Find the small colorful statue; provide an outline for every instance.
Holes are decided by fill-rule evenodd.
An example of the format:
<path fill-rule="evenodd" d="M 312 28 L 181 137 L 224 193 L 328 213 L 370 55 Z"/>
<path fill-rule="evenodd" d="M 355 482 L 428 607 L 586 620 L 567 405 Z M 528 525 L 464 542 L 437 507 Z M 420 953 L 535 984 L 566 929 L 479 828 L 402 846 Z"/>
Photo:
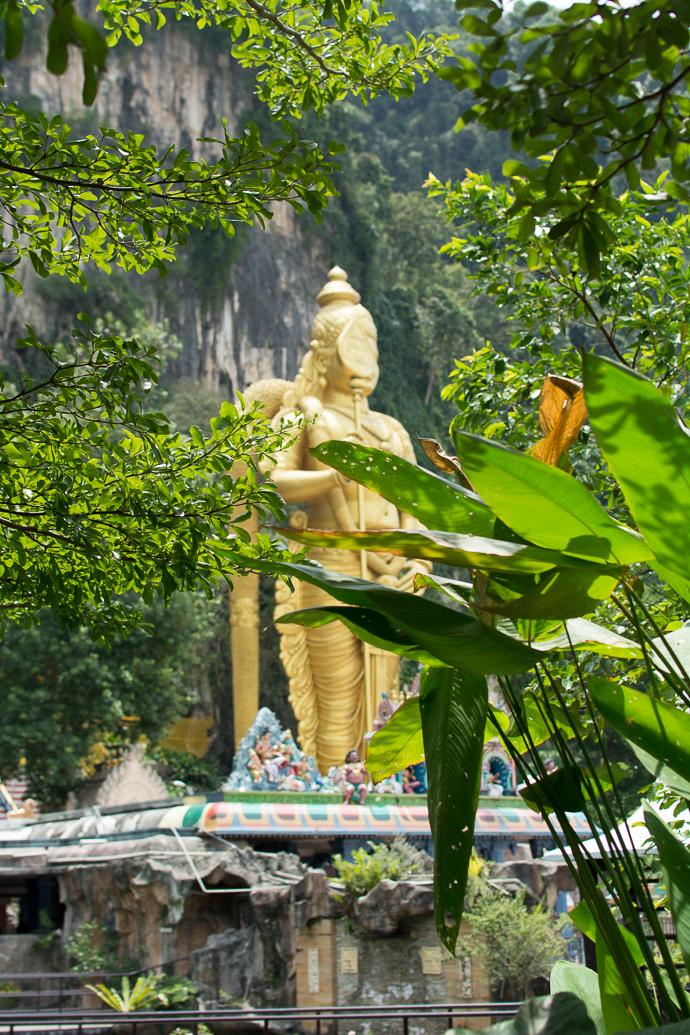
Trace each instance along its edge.
<path fill-rule="evenodd" d="M 340 769 L 344 798 L 344 804 L 349 804 L 354 797 L 357 804 L 363 805 L 369 789 L 370 778 L 365 765 L 361 760 L 357 750 L 353 749 L 347 753 L 344 765 Z"/>

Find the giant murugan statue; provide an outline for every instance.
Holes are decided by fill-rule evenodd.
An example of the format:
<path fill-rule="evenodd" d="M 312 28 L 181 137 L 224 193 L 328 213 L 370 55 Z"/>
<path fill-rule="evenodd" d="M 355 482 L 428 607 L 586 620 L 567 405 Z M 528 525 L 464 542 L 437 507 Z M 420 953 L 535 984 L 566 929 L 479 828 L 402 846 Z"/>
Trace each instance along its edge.
<path fill-rule="evenodd" d="M 305 415 L 311 421 L 282 453 L 264 468 L 288 504 L 304 504 L 307 510 L 294 510 L 289 519 L 293 527 L 323 529 L 383 529 L 420 527 L 417 521 L 374 493 L 363 489 L 311 455 L 310 448 L 331 439 L 358 441 L 416 462 L 408 433 L 395 418 L 369 410 L 367 399 L 378 383 L 377 331 L 371 316 L 342 269 L 335 266 L 317 297 L 320 309 L 312 325 L 310 348 L 293 383 L 271 380 L 252 385 L 247 395 L 264 400 L 277 422 L 296 413 Z M 396 693 L 399 657 L 361 643 L 343 624 L 335 622 L 317 629 L 277 624 L 281 635 L 281 658 L 289 678 L 290 700 L 299 724 L 299 740 L 304 751 L 315 756 L 322 772 L 342 763 L 350 749 L 362 749 L 364 732 L 371 730 L 383 694 Z M 369 552 L 365 553 L 313 547 L 309 555 L 327 568 L 411 591 L 416 572 L 431 570 L 427 562 Z M 334 603 L 333 598 L 317 587 L 295 581 L 295 593 L 281 581 L 277 582 L 275 619 L 290 611 Z"/>

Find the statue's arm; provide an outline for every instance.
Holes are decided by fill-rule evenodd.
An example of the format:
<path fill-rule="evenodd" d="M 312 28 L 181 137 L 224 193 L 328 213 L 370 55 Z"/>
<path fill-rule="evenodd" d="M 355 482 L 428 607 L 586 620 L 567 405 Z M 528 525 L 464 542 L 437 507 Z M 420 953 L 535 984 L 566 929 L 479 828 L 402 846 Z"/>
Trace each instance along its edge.
<path fill-rule="evenodd" d="M 270 477 L 286 503 L 310 502 L 322 496 L 345 481 L 335 470 L 324 465 L 322 470 L 302 470 L 305 459 L 305 451 L 304 430 L 288 447 L 275 455 L 273 461 L 267 460 L 261 466 L 263 473 Z"/>
<path fill-rule="evenodd" d="M 336 470 L 326 469 L 322 471 L 311 471 L 289 470 L 275 468 L 270 474 L 278 490 L 286 503 L 308 502 L 316 499 L 324 495 L 330 490 L 340 484 Z"/>

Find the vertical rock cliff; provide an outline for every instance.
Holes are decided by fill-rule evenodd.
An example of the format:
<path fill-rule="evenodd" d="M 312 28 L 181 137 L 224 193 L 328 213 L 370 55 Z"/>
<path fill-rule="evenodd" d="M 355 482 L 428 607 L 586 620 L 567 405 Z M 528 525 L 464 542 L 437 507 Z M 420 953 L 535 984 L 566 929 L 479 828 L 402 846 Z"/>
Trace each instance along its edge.
<path fill-rule="evenodd" d="M 294 377 L 308 340 L 316 293 L 323 284 L 328 263 L 327 247 L 310 230 L 311 217 L 298 218 L 288 205 L 278 206 L 266 230 L 241 226 L 232 244 L 204 231 L 193 240 L 191 256 L 171 266 L 168 278 L 160 283 L 157 276 L 129 277 L 129 288 L 143 296 L 148 314 L 153 320 L 169 316 L 171 329 L 184 342 L 171 373 L 193 379 L 227 398 L 262 376 Z M 204 33 L 170 22 L 162 31 L 149 34 L 144 45 L 137 49 L 125 41 L 109 54 L 109 67 L 93 109 L 84 109 L 81 100 L 82 73 L 77 53 L 73 53 L 67 74 L 57 78 L 45 70 L 43 33 L 16 61 L 3 67 L 5 99 L 51 114 L 58 113 L 80 133 L 105 125 L 142 134 L 160 150 L 185 147 L 194 155 L 213 156 L 214 145 L 198 143 L 198 137 L 221 137 L 224 118 L 232 135 L 240 132 L 253 104 L 251 80 L 230 57 L 230 35 L 209 30 Z M 61 284 L 48 290 L 31 269 L 23 268 L 24 295 L 3 294 L 0 349 L 5 362 L 22 365 L 14 344 L 27 322 L 51 339 L 66 333 L 84 302 L 79 300 L 80 289 L 68 291 L 69 303 L 61 295 Z"/>

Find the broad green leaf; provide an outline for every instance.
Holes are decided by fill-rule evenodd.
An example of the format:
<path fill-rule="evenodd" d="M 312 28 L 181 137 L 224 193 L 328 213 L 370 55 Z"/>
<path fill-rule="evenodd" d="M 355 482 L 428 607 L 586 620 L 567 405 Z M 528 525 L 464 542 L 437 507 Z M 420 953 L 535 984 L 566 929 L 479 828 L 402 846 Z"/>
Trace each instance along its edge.
<path fill-rule="evenodd" d="M 417 695 L 406 700 L 401 707 L 397 709 L 382 729 L 375 733 L 370 743 L 366 757 L 367 770 L 375 784 L 392 775 L 400 772 L 408 766 L 425 760 L 419 699 Z"/>
<path fill-rule="evenodd" d="M 598 931 L 589 905 L 583 901 L 578 904 L 574 909 L 569 911 L 569 916 L 584 934 L 594 942 L 598 941 Z M 624 940 L 636 966 L 640 967 L 644 965 L 645 961 L 642 951 L 634 935 L 626 928 L 617 923 L 617 931 Z M 616 979 L 612 977 L 612 981 L 615 985 Z M 622 984 L 618 987 L 622 990 L 624 986 Z"/>
<path fill-rule="evenodd" d="M 454 669 L 425 669 L 420 679 L 420 708 L 429 787 L 428 792 L 429 819 L 435 847 L 434 902 L 437 932 L 444 945 L 454 953 L 463 911 L 468 868 L 472 852 L 475 818 L 478 802 L 488 701 L 488 688 L 484 676 L 470 675 Z"/>
<path fill-rule="evenodd" d="M 552 729 L 545 720 L 542 713 L 543 706 L 539 697 L 534 691 L 527 690 L 521 697 L 521 724 L 527 727 L 528 734 L 523 737 L 520 731 L 521 725 L 513 720 L 504 736 L 505 740 L 510 742 L 515 750 L 520 754 L 530 751 L 547 740 L 552 736 Z M 575 716 L 569 715 L 552 702 L 550 707 L 554 722 L 568 740 L 575 735 L 575 729 L 583 735 L 584 732 Z"/>
<path fill-rule="evenodd" d="M 557 636 L 544 640 L 531 642 L 535 649 L 546 651 L 557 650 L 570 650 L 571 646 L 576 649 L 585 650 L 605 656 L 628 658 L 642 658 L 642 651 L 636 643 L 595 623 L 583 618 L 577 618 L 565 622 L 565 630 Z"/>
<path fill-rule="evenodd" d="M 463 432 L 457 432 L 455 438 L 458 456 L 469 479 L 491 508 L 510 528 L 529 541 L 545 548 L 561 551 L 593 561 L 627 564 L 648 559 L 653 552 L 634 532 L 618 524 L 604 509 L 587 489 L 573 477 L 556 468 L 494 442 Z"/>
<path fill-rule="evenodd" d="M 488 743 L 493 740 L 502 738 L 510 726 L 510 717 L 502 710 L 489 703 L 487 718 L 484 735 L 484 744 Z M 498 729 L 495 727 L 498 723 Z"/>
<path fill-rule="evenodd" d="M 690 622 L 685 622 L 679 629 L 665 631 L 662 636 L 653 639 L 654 650 L 652 654 L 652 660 L 655 667 L 666 673 L 674 673 L 685 679 L 690 673 Z"/>
<path fill-rule="evenodd" d="M 532 591 L 513 600 L 487 607 L 487 611 L 515 619 L 568 619 L 582 616 L 595 610 L 599 603 L 610 596 L 618 582 L 623 569 L 618 569 L 618 574 L 605 574 L 600 571 L 589 571 L 574 569 L 558 569 L 552 574 L 548 573 Z"/>
<path fill-rule="evenodd" d="M 609 467 L 621 487 L 637 525 L 659 560 L 674 573 L 690 579 L 690 440 L 667 396 L 641 375 L 612 361 L 587 352 L 583 356 L 584 383 L 590 421 Z"/>
<path fill-rule="evenodd" d="M 582 998 L 567 991 L 560 991 L 547 997 L 537 997 L 526 1000 L 519 1008 L 515 1017 L 483 1029 L 483 1035 L 600 1035 L 593 1021 L 589 1016 L 586 1004 Z M 453 1028 L 453 1035 L 474 1035 L 474 1029 Z"/>
<path fill-rule="evenodd" d="M 332 440 L 317 447 L 311 451 L 316 458 L 382 496 L 401 510 L 412 515 L 428 527 L 483 536 L 491 536 L 496 518 L 479 496 L 462 488 L 458 485 L 403 459 L 382 450 L 366 448 L 358 444 Z"/>
<path fill-rule="evenodd" d="M 467 606 L 467 593 L 472 591 L 472 584 L 449 578 L 431 573 L 427 574 L 421 573 L 415 574 L 414 585 L 415 592 L 419 592 L 422 588 L 429 587 L 434 588 L 456 602 L 461 604 Z"/>
<path fill-rule="evenodd" d="M 518 793 L 534 812 L 548 814 L 558 809 L 570 813 L 582 811 L 585 806 L 577 767 L 564 766 L 545 777 L 529 784 Z"/>
<path fill-rule="evenodd" d="M 631 744 L 640 748 L 656 760 L 667 766 L 685 780 L 690 780 L 690 715 L 672 705 L 629 688 L 590 675 L 588 682 L 592 699 L 602 716 Z"/>
<path fill-rule="evenodd" d="M 666 823 L 649 804 L 644 804 L 644 817 L 647 828 L 655 843 L 658 851 L 668 897 L 669 908 L 675 923 L 678 943 L 681 949 L 686 967 L 690 967 L 690 852 Z"/>
<path fill-rule="evenodd" d="M 594 1023 L 598 1035 L 606 1035 L 603 1017 L 598 977 L 596 972 L 580 964 L 574 964 L 565 960 L 558 960 L 552 969 L 550 976 L 550 991 L 552 995 L 562 992 L 570 992 L 577 996 L 585 1005 L 588 1015 Z"/>
<path fill-rule="evenodd" d="M 5 22 L 5 59 L 10 61 L 17 57 L 21 51 L 23 42 L 23 23 L 21 10 L 15 0 L 10 0 L 7 8 L 7 12 Z"/>
<path fill-rule="evenodd" d="M 657 560 L 652 560 L 649 565 L 656 571 L 660 578 L 668 584 L 686 603 L 690 603 L 690 584 L 686 579 L 672 571 L 667 567 Z"/>
<path fill-rule="evenodd" d="M 606 1035 L 610 1035 L 639 1026 L 624 997 L 626 986 L 619 969 L 597 927 L 588 904 L 582 901 L 569 913 L 569 917 L 590 940 L 595 942 L 598 978 L 602 1013 Z M 644 965 L 644 957 L 634 936 L 620 924 L 616 924 L 617 933 L 625 942 L 632 958 L 633 964 L 638 967 Z"/>
<path fill-rule="evenodd" d="M 295 577 L 324 589 L 339 601 L 358 607 L 372 608 L 387 617 L 421 649 L 427 651 L 442 663 L 461 669 L 465 672 L 503 674 L 528 671 L 542 655 L 518 640 L 505 635 L 477 620 L 436 603 L 377 583 L 306 565 L 253 560 L 246 566 L 252 570 Z"/>
<path fill-rule="evenodd" d="M 361 640 L 371 645 L 424 664 L 436 666 L 445 664 L 426 651 L 419 648 L 410 637 L 396 629 L 385 616 L 370 608 L 343 606 L 329 606 L 303 609 L 283 615 L 276 624 L 294 624 L 309 628 L 320 628 L 335 621 L 340 621 Z"/>
<path fill-rule="evenodd" d="M 391 553 L 403 556 L 433 560 L 452 566 L 502 572 L 540 573 L 562 565 L 589 574 L 592 567 L 582 559 L 528 545 L 474 536 L 428 530 L 408 530 L 404 529 L 358 532 L 319 530 L 296 530 L 282 526 L 278 531 L 287 538 L 306 545 L 353 550 L 371 550 Z M 609 566 L 602 566 L 598 570 L 608 572 Z"/>
<path fill-rule="evenodd" d="M 560 809 L 567 812 L 581 812 L 586 802 L 599 793 L 599 785 L 604 793 L 627 776 L 626 771 L 614 765 L 609 768 L 604 766 L 593 767 L 563 766 L 547 776 L 527 785 L 520 794 L 533 811 L 540 813 L 548 813 Z M 595 783 L 594 776 L 599 783 Z"/>
<path fill-rule="evenodd" d="M 655 758 L 635 744 L 630 744 L 637 758 L 655 779 L 671 790 L 682 796 L 690 799 L 690 781 L 682 778 L 671 768 Z"/>

